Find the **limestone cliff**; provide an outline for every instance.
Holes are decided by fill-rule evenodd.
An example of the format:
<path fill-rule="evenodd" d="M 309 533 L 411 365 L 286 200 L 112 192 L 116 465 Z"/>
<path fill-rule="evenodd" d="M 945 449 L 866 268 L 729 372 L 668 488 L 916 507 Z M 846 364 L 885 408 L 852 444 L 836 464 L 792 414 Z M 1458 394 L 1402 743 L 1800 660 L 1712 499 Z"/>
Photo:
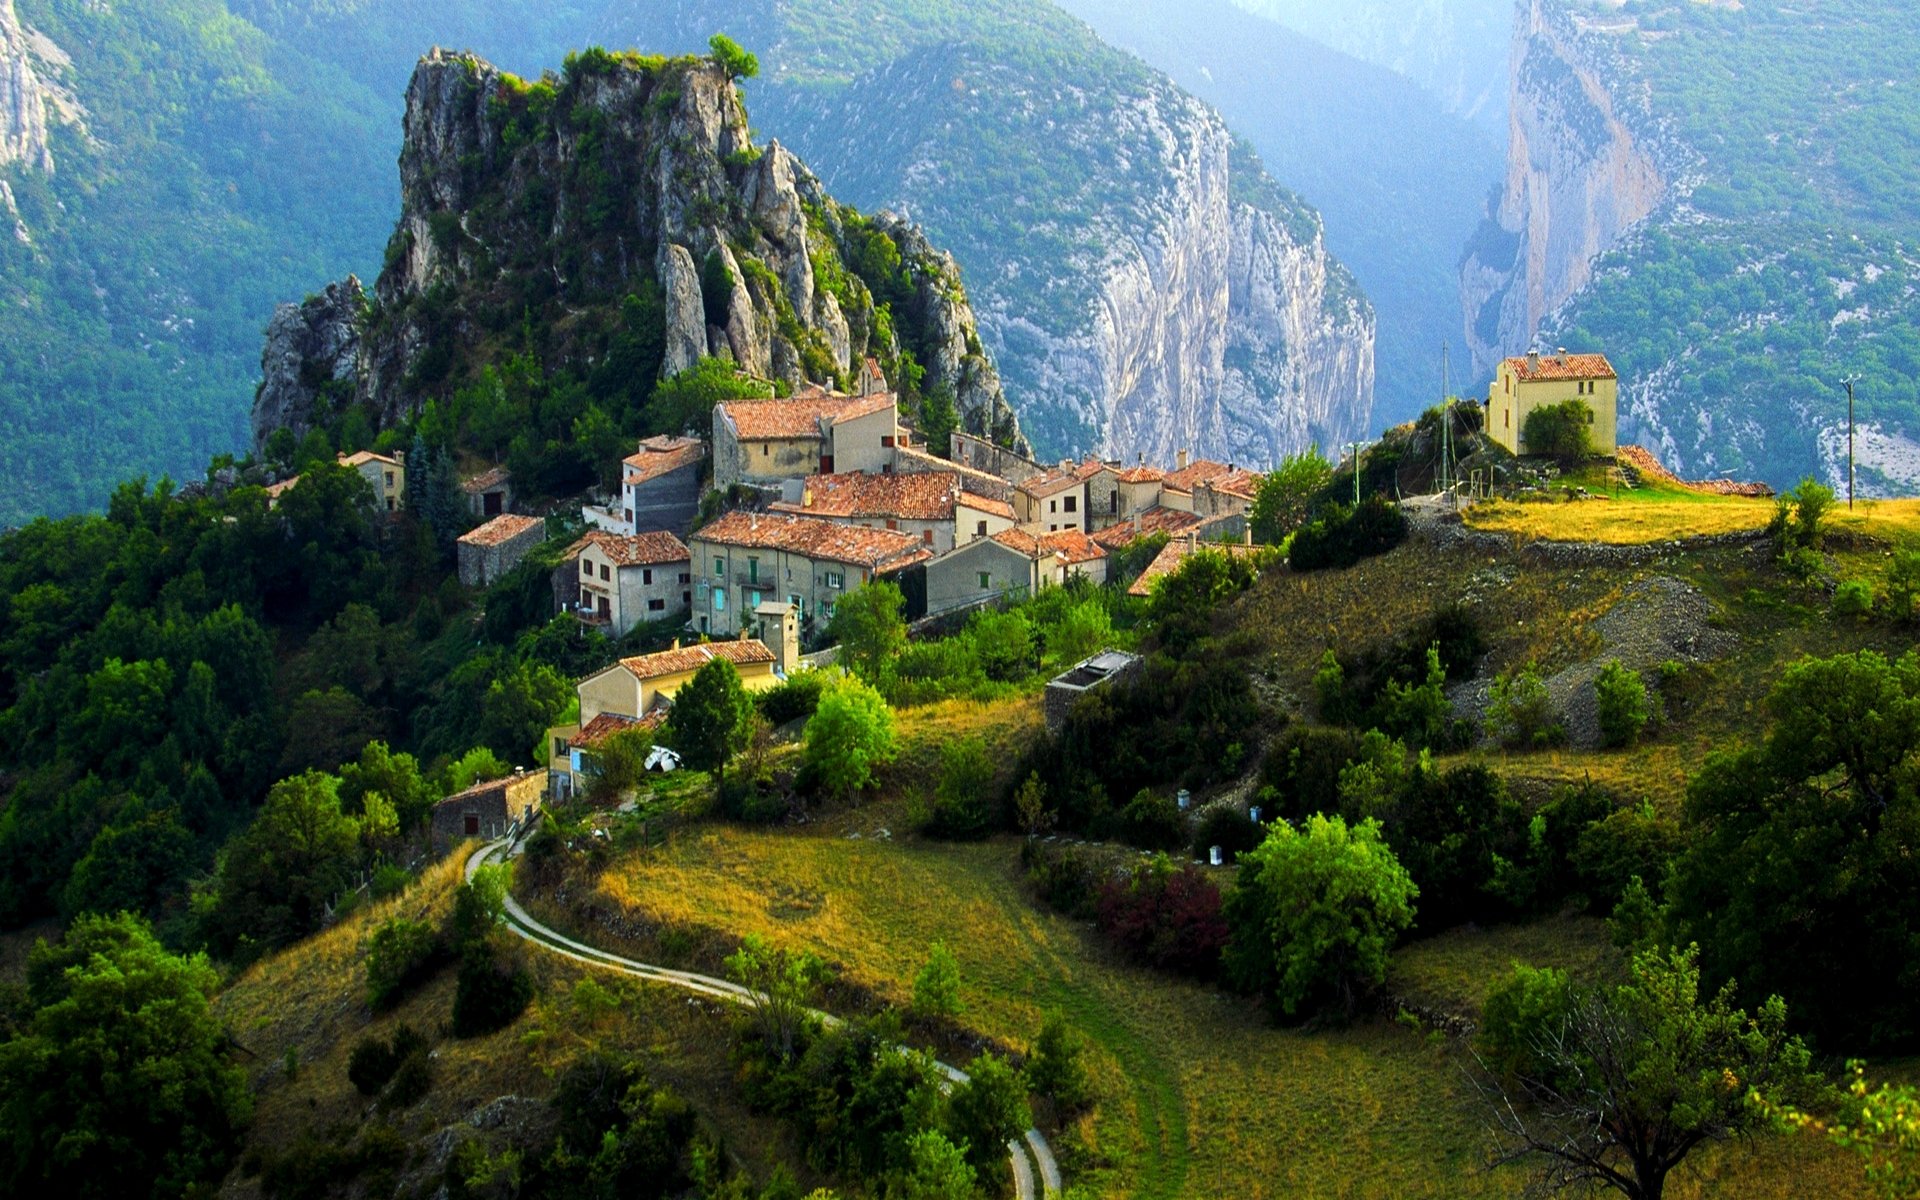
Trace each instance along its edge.
<path fill-rule="evenodd" d="M 1632 87 L 1633 68 L 1590 22 L 1599 18 L 1579 13 L 1560 0 L 1523 0 L 1517 12 L 1512 55 L 1508 175 L 1461 265 L 1461 290 L 1467 337 L 1479 369 L 1488 372 L 1499 358 L 1529 350 L 1547 317 L 1591 279 L 1595 261 L 1661 206 L 1687 169 L 1688 155 L 1649 112 L 1645 93 Z"/>
<path fill-rule="evenodd" d="M 0 0 L 0 168 L 17 163 L 46 172 L 52 171 L 54 164 L 48 141 L 47 99 L 29 49 L 27 33 L 20 25 L 11 0 Z"/>
<path fill-rule="evenodd" d="M 1272 183 L 1251 153 L 1238 146 L 1215 111 L 1130 59 L 1100 77 L 1101 91 L 1069 72 L 1032 74 L 989 47 L 938 46 L 912 52 L 831 92 L 802 88 L 774 91 L 766 107 L 842 193 L 911 213 L 969 264 L 981 333 L 1014 392 L 1023 426 L 1047 457 L 1086 451 L 1170 461 L 1178 449 L 1259 466 L 1318 441 L 1325 446 L 1362 434 L 1371 419 L 1374 315 L 1347 270 L 1327 253 L 1317 213 Z M 870 114 L 884 109 L 897 117 L 873 130 Z"/>
<path fill-rule="evenodd" d="M 777 143 L 756 147 L 733 81 L 712 61 L 588 53 L 569 60 L 567 74 L 524 82 L 473 56 L 435 50 L 421 61 L 409 85 L 400 162 L 402 210 L 370 308 L 351 337 L 355 400 L 389 425 L 460 383 L 508 332 L 529 321 L 541 326 L 543 360 L 585 373 L 604 368 L 613 328 L 658 304 L 658 374 L 671 375 L 707 355 L 728 356 L 754 375 L 795 385 L 810 381 L 849 385 L 868 355 L 877 357 L 893 379 L 922 369 L 921 388 L 950 390 L 967 425 L 1019 445 L 1019 429 L 981 344 L 956 265 L 904 221 L 866 217 L 836 202 L 807 168 Z M 281 425 L 298 426 L 314 400 L 313 380 L 336 377 L 336 307 L 325 297 L 319 307 L 283 308 L 270 330 L 254 421 L 257 441 Z"/>

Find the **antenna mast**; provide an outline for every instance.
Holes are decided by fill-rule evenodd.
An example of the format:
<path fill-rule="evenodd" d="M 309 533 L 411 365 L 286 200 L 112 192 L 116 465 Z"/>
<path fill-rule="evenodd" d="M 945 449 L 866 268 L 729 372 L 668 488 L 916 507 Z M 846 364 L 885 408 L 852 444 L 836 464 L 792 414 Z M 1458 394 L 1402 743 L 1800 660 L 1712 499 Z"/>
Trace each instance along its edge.
<path fill-rule="evenodd" d="M 1453 461 L 1450 382 L 1450 346 L 1443 341 L 1442 352 L 1442 364 L 1443 378 L 1441 416 L 1441 454 L 1440 487 L 1442 492 L 1451 495 L 1454 482 L 1452 465 Z"/>

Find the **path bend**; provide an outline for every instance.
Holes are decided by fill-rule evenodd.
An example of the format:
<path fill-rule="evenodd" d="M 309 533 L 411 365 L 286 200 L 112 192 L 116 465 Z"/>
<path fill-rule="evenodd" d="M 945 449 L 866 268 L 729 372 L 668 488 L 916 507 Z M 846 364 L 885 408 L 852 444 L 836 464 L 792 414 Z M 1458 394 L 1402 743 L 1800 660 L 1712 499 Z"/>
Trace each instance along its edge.
<path fill-rule="evenodd" d="M 581 964 L 671 986 L 730 1003 L 746 1005 L 755 1001 L 757 994 L 729 980 L 639 962 L 567 937 L 536 920 L 508 891 L 503 902 L 506 925 L 511 933 L 546 951 Z M 1006 1143 L 1018 1200 L 1042 1200 L 1060 1195 L 1063 1188 L 1058 1165 L 1044 1136 L 1037 1128 L 1029 1128 L 1021 1138 Z M 470 880 L 481 865 L 513 848 L 511 836 L 479 847 L 468 857 L 463 878 Z M 952 1083 L 966 1083 L 969 1077 L 958 1068 L 936 1060 L 935 1067 Z M 840 1018 L 818 1009 L 812 1013 L 830 1027 L 844 1024 Z"/>

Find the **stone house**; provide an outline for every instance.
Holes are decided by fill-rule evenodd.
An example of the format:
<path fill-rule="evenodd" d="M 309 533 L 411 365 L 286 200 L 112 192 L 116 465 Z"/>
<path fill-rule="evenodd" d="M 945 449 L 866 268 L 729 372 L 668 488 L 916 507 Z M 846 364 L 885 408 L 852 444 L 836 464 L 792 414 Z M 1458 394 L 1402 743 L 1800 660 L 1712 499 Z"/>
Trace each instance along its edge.
<path fill-rule="evenodd" d="M 470 512 L 474 517 L 484 520 L 512 511 L 511 474 L 505 466 L 496 466 L 462 481 L 460 486 Z"/>
<path fill-rule="evenodd" d="M 927 614 L 938 615 L 1001 598 L 1031 595 L 1046 587 L 1059 586 L 1078 574 L 1100 584 L 1107 578 L 1107 551 L 1080 530 L 1036 536 L 1014 528 L 963 545 L 926 565 Z"/>
<path fill-rule="evenodd" d="M 655 436 L 641 441 L 635 454 L 623 460 L 620 503 L 616 508 L 584 507 L 581 514 L 590 526 L 626 536 L 661 530 L 679 533 L 690 528 L 698 513 L 707 453 L 705 443 L 694 437 Z"/>
<path fill-rule="evenodd" d="M 1072 707 L 1083 696 L 1096 688 L 1116 686 L 1139 673 L 1143 660 L 1137 655 L 1115 650 L 1108 650 L 1087 659 L 1049 682 L 1043 698 L 1043 714 L 1049 733 L 1058 733 Z"/>
<path fill-rule="evenodd" d="M 1202 459 L 1189 461 L 1188 452 L 1179 452 L 1177 469 L 1162 479 L 1160 504 L 1205 518 L 1242 515 L 1249 509 L 1263 476 L 1240 468 L 1235 464 Z"/>
<path fill-rule="evenodd" d="M 976 435 L 956 430 L 951 432 L 947 458 L 952 462 L 973 470 L 988 474 L 1015 485 L 1048 472 L 1047 468 L 1015 452 Z"/>
<path fill-rule="evenodd" d="M 759 605 L 770 600 L 793 604 L 803 627 L 824 628 L 838 600 L 870 579 L 895 573 L 933 557 L 923 539 L 904 531 L 873 529 L 811 517 L 738 511 L 729 514 L 693 533 L 688 539 L 694 572 L 694 623 L 702 633 L 729 637 L 740 631 Z"/>
<path fill-rule="evenodd" d="M 443 853 L 465 838 L 501 838 L 515 821 L 523 823 L 535 813 L 547 784 L 547 778 L 539 771 L 520 770 L 508 777 L 477 784 L 436 804 L 431 813 L 431 839 L 436 852 Z"/>
<path fill-rule="evenodd" d="M 716 406 L 713 413 L 714 488 L 724 491 L 738 484 L 775 485 L 785 480 L 842 472 L 891 472 L 895 448 L 901 438 L 896 397 L 889 393 L 849 397 L 814 387 L 786 399 L 727 402 Z"/>
<path fill-rule="evenodd" d="M 1066 463 L 1051 471 L 1024 481 L 1015 486 L 1012 503 L 1021 529 L 1035 535 L 1067 531 L 1090 531 L 1087 482 L 1106 469 L 1106 465 L 1094 458 L 1078 464 Z"/>
<path fill-rule="evenodd" d="M 943 554 L 963 543 L 1014 527 L 1014 515 L 1010 504 L 967 492 L 958 473 L 896 473 L 883 475 L 847 474 L 813 476 L 784 483 L 782 500 L 769 506 L 772 512 L 811 517 L 868 528 L 892 530 L 916 535 L 934 554 Z"/>
<path fill-rule="evenodd" d="M 1124 521 L 1106 526 L 1092 535 L 1093 540 L 1111 552 L 1122 549 L 1138 539 L 1158 534 L 1181 535 L 1203 524 L 1203 519 L 1191 512 L 1155 505 L 1132 513 Z"/>
<path fill-rule="evenodd" d="M 642 622 L 660 621 L 689 612 L 692 600 L 689 549 L 670 532 L 653 531 L 630 538 L 594 529 L 569 548 L 572 582 L 578 593 L 574 609 L 582 622 L 604 628 L 613 637 L 623 637 Z"/>
<path fill-rule="evenodd" d="M 1506 359 L 1500 364 L 1489 390 L 1486 424 L 1487 435 L 1517 456 L 1534 452 L 1525 444 L 1524 429 L 1527 417 L 1539 408 L 1572 400 L 1585 404 L 1588 410 L 1590 442 L 1594 453 L 1611 458 L 1617 451 L 1618 375 L 1604 354 L 1568 354 L 1563 348 L 1555 355 L 1530 354 Z"/>
<path fill-rule="evenodd" d="M 893 474 L 927 473 L 959 476 L 964 489 L 975 495 L 1011 504 L 1015 486 L 1006 478 L 975 469 L 971 466 L 935 456 L 922 447 L 903 442 L 894 449 Z"/>
<path fill-rule="evenodd" d="M 356 471 L 368 482 L 374 493 L 376 508 L 385 513 L 395 513 L 404 505 L 405 479 L 404 453 L 389 456 L 367 451 L 360 451 L 350 455 L 340 455 L 337 459 L 340 465 Z"/>
<path fill-rule="evenodd" d="M 477 588 L 486 587 L 511 570 L 526 554 L 546 540 L 545 521 L 539 518 L 509 514 L 502 514 L 460 537 L 456 546 L 459 579 L 465 586 Z"/>

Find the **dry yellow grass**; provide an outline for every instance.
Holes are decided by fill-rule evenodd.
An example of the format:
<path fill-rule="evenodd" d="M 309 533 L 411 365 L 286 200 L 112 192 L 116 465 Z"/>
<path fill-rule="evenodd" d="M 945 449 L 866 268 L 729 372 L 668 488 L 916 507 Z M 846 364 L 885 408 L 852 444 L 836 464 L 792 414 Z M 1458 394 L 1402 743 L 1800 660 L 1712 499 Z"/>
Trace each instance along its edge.
<path fill-rule="evenodd" d="M 1617 499 L 1605 496 L 1562 502 L 1491 502 L 1477 505 L 1465 515 L 1470 527 L 1512 534 L 1526 540 L 1585 541 L 1615 544 L 1643 544 L 1691 537 L 1753 531 L 1765 528 L 1775 510 L 1771 501 L 1737 497 L 1665 498 L 1654 499 Z"/>
<path fill-rule="evenodd" d="M 1494 1197 L 1514 1194 L 1519 1178 L 1480 1171 L 1482 1124 L 1453 1049 L 1388 1021 L 1369 1021 L 1345 1030 L 1310 1032 L 1272 1028 L 1243 999 L 1114 962 L 1088 927 L 1033 908 L 1020 891 L 1014 842 L 948 846 L 837 835 L 712 828 L 618 866 L 604 877 L 595 900 L 671 931 L 665 939 L 700 957 L 750 931 L 824 956 L 849 980 L 881 997 L 904 1003 L 931 941 L 944 940 L 962 964 L 969 1026 L 1016 1046 L 1033 1037 L 1047 1012 L 1061 1011 L 1094 1041 L 1093 1069 L 1105 1099 L 1096 1115 L 1056 1144 L 1071 1173 L 1110 1197 Z M 1402 953 L 1402 977 L 1429 992 L 1468 1001 L 1517 954 L 1578 966 L 1597 953 L 1593 925 L 1554 923 L 1528 929 L 1458 934 Z M 1713 1152 L 1703 1161 L 1723 1178 L 1719 1194 L 1755 1198 L 1862 1195 L 1853 1163 L 1822 1146 L 1766 1140 L 1757 1159 L 1741 1151 Z M 1670 1195 L 1700 1196 L 1694 1183 L 1682 1182 Z"/>

